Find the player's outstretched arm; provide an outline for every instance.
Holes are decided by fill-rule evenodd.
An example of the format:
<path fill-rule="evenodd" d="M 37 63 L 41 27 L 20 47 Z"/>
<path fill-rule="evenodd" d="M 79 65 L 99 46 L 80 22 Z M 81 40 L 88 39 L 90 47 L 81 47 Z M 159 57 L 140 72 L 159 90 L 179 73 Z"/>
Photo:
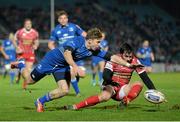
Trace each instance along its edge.
<path fill-rule="evenodd" d="M 117 63 L 124 66 L 131 67 L 131 64 L 127 62 L 120 57 L 116 55 L 112 55 L 110 59 L 111 62 Z"/>
<path fill-rule="evenodd" d="M 66 49 L 64 52 L 64 57 L 67 63 L 71 66 L 73 70 L 75 75 L 77 76 L 78 72 L 78 67 L 74 61 L 72 57 L 72 53 L 71 49 Z"/>
<path fill-rule="evenodd" d="M 142 80 L 149 90 L 150 89 L 156 89 L 153 83 L 149 77 L 148 76 L 146 72 L 146 71 L 143 72 L 139 74 L 139 75 Z"/>
<path fill-rule="evenodd" d="M 36 51 L 39 46 L 39 40 L 37 38 L 34 42 L 33 47 L 34 51 L 35 49 Z"/>

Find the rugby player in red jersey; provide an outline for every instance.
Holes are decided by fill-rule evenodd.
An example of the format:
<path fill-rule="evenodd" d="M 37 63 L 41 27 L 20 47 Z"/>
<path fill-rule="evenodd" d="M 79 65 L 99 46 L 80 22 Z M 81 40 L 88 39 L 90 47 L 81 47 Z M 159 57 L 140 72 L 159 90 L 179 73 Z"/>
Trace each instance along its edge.
<path fill-rule="evenodd" d="M 17 58 L 20 59 L 26 60 L 25 61 L 25 66 L 26 64 L 25 70 L 23 70 L 22 74 L 23 78 L 28 75 L 29 75 L 30 72 L 32 68 L 33 64 L 35 61 L 35 55 L 34 51 L 37 50 L 37 49 L 39 45 L 39 39 L 38 41 L 39 36 L 38 32 L 34 29 L 32 27 L 32 21 L 29 19 L 25 19 L 24 23 L 24 27 L 18 30 L 17 31 L 15 35 L 15 38 L 13 43 L 16 49 L 17 54 Z M 26 89 L 26 82 L 24 79 L 23 85 L 23 89 Z"/>
<path fill-rule="evenodd" d="M 155 89 L 155 87 L 154 85 L 148 76 L 144 68 L 144 67 L 131 68 L 108 61 L 105 66 L 105 68 L 103 74 L 103 80 L 104 78 L 103 86 L 104 84 L 102 92 L 98 95 L 95 95 L 88 98 L 76 104 L 72 105 L 65 106 L 66 109 L 72 109 L 77 110 L 84 107 L 96 105 L 96 104 L 110 100 L 111 98 L 117 101 L 120 101 L 121 104 L 125 106 L 137 97 L 141 91 L 143 87 L 143 84 L 139 81 L 134 82 L 129 84 L 133 71 L 135 71 L 137 72 L 144 83 L 148 88 L 149 89 Z M 122 45 L 120 49 L 120 53 L 117 55 L 126 61 L 131 64 L 139 64 L 141 65 L 138 59 L 134 56 L 133 51 L 130 45 L 126 43 Z"/>

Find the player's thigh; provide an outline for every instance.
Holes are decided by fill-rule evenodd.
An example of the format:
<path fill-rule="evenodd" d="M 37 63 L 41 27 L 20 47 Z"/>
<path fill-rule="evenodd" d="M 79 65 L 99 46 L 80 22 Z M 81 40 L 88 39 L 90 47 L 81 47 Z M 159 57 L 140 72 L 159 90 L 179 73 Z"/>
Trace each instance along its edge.
<path fill-rule="evenodd" d="M 37 67 L 35 68 L 31 71 L 30 76 L 29 76 L 27 81 L 29 85 L 30 84 L 33 84 L 37 82 L 42 79 L 42 78 L 46 76 L 46 74 L 42 71 L 44 70 L 39 71 L 41 70 L 37 70 Z"/>
<path fill-rule="evenodd" d="M 33 66 L 33 62 L 30 62 L 26 61 L 25 64 L 27 69 L 31 70 Z"/>
<path fill-rule="evenodd" d="M 120 91 L 121 93 L 121 91 L 124 92 L 125 95 L 127 96 L 131 88 L 131 85 L 129 84 L 127 84 L 123 86 L 122 87 Z"/>
<path fill-rule="evenodd" d="M 100 100 L 101 101 L 107 101 L 108 100 L 113 96 L 114 92 L 113 87 L 110 85 L 108 85 L 104 87 L 103 90 L 98 96 Z"/>
<path fill-rule="evenodd" d="M 106 61 L 100 61 L 99 63 L 99 67 L 100 71 L 103 71 L 104 70 L 105 62 Z"/>
<path fill-rule="evenodd" d="M 53 72 L 53 75 L 55 80 L 60 88 L 61 88 L 61 84 L 62 85 L 64 86 L 64 88 L 67 88 L 66 83 L 69 88 L 70 80 L 71 82 L 71 77 L 70 68 L 68 67 L 63 67 L 65 68 L 61 68 Z M 63 82 L 67 82 L 65 83 Z M 63 84 L 65 84 L 65 85 L 63 85 Z M 61 82 L 62 80 L 62 83 Z"/>
<path fill-rule="evenodd" d="M 59 90 L 67 93 L 69 92 L 69 86 L 68 82 L 64 79 L 65 80 L 60 80 L 57 82 L 58 88 Z"/>

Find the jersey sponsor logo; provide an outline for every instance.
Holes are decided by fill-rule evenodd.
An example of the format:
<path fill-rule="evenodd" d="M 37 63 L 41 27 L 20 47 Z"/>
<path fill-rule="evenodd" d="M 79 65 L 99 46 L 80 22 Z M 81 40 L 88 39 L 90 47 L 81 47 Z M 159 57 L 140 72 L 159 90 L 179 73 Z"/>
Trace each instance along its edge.
<path fill-rule="evenodd" d="M 68 35 L 68 33 L 63 34 L 64 37 L 67 37 Z"/>
<path fill-rule="evenodd" d="M 74 31 L 74 30 L 71 26 L 69 29 L 70 32 Z"/>
<path fill-rule="evenodd" d="M 23 44 L 26 45 L 31 45 L 33 41 L 34 40 L 23 40 Z"/>

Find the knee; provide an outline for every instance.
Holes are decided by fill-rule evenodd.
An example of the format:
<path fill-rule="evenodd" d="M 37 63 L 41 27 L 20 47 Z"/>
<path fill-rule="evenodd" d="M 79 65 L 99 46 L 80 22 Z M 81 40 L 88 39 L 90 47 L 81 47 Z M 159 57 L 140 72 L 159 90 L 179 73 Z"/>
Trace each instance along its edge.
<path fill-rule="evenodd" d="M 62 89 L 62 93 L 59 89 L 59 94 L 61 94 L 61 92 L 64 96 L 68 94 L 69 93 L 69 89 Z"/>
<path fill-rule="evenodd" d="M 103 94 L 99 95 L 99 97 L 100 101 L 104 102 L 108 101 L 111 97 L 111 95 L 107 94 Z"/>

